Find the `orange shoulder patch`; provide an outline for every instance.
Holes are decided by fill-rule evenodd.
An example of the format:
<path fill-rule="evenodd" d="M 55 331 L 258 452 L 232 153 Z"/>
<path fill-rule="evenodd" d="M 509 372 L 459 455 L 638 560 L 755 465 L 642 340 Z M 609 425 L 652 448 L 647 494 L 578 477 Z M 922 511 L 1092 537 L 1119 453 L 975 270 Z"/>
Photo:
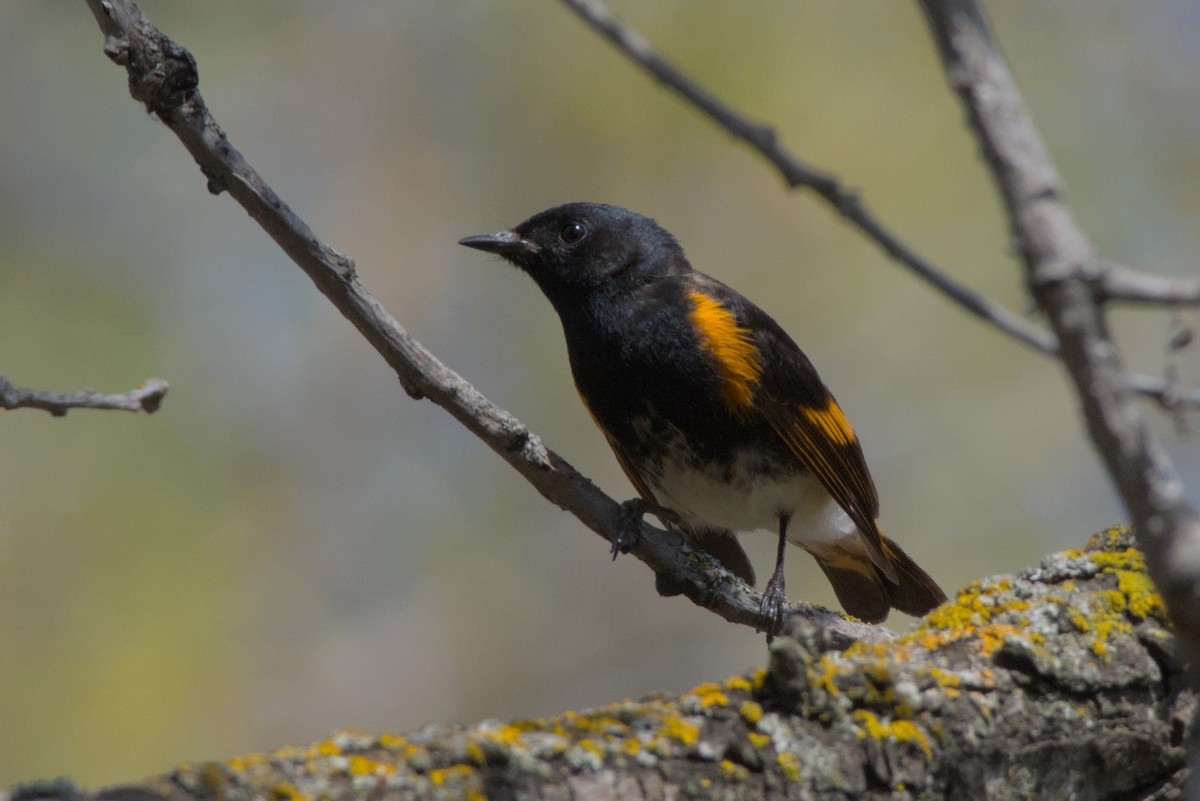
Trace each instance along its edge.
<path fill-rule="evenodd" d="M 827 403 L 823 408 L 801 407 L 800 411 L 808 421 L 812 425 L 818 429 L 831 441 L 841 446 L 847 446 L 854 442 L 856 436 L 851 426 L 838 405 L 832 397 L 828 397 Z"/>
<path fill-rule="evenodd" d="M 722 398 L 731 411 L 740 411 L 749 407 L 762 372 L 759 350 L 753 341 L 750 331 L 740 326 L 733 314 L 717 300 L 699 291 L 691 291 L 688 296 L 693 306 L 688 318 L 699 334 L 701 345 L 713 356 L 720 377 Z"/>

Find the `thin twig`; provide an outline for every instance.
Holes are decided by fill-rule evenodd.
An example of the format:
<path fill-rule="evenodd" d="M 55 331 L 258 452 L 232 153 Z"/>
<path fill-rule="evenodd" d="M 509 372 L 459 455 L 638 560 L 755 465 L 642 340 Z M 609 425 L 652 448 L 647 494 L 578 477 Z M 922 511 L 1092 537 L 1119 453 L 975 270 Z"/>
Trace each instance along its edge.
<path fill-rule="evenodd" d="M 548 500 L 571 513 L 598 534 L 610 541 L 621 526 L 620 506 L 548 447 L 511 414 L 495 405 L 409 335 L 360 284 L 351 260 L 321 242 L 234 148 L 207 109 L 199 93 L 195 61 L 190 54 L 153 26 L 130 0 L 86 0 L 105 36 L 105 53 L 127 69 L 131 94 L 175 133 L 199 165 L 214 193 L 227 191 L 309 277 L 317 287 L 362 334 L 397 373 L 406 391 L 415 398 L 428 398 L 447 411 L 511 465 Z M 730 621 L 765 628 L 759 609 L 761 596 L 709 559 L 696 559 L 674 534 L 643 524 L 642 534 L 630 552 L 690 599 Z M 825 609 L 794 603 L 787 612 L 802 615 L 829 629 L 836 644 L 847 645 L 856 640 L 877 641 L 891 637 L 885 629 L 852 621 Z"/>
<path fill-rule="evenodd" d="M 1013 235 L 1025 263 L 1027 281 L 1037 303 L 1052 324 L 1060 342 L 1064 364 L 1074 384 L 1091 437 L 1134 522 L 1137 539 L 1144 552 L 1151 575 L 1167 603 L 1190 674 L 1191 689 L 1200 691 L 1200 515 L 1187 499 L 1180 476 L 1150 432 L 1131 391 L 1116 345 L 1109 337 L 1102 304 L 1097 303 L 1090 279 L 1099 272 L 1099 256 L 1063 200 L 1058 176 L 1002 54 L 974 0 L 921 0 L 921 6 L 939 51 L 947 81 L 958 96 L 1005 205 Z M 1200 742 L 1192 741 L 1192 764 L 1196 766 Z M 1200 786 L 1193 782 L 1193 797 L 1200 793 Z"/>
<path fill-rule="evenodd" d="M 0 408 L 11 410 L 23 408 L 41 409 L 57 417 L 65 416 L 70 409 L 86 409 L 117 410 L 152 413 L 158 410 L 169 388 L 167 381 L 153 378 L 136 388 L 125 393 L 108 395 L 85 389 L 72 393 L 56 393 L 17 387 L 4 376 L 0 374 Z"/>
<path fill-rule="evenodd" d="M 1191 306 L 1200 305 L 1200 278 L 1171 277 L 1141 272 L 1117 265 L 1105 263 L 1101 268 L 1097 283 L 1097 291 L 1101 300 L 1173 306 Z"/>
<path fill-rule="evenodd" d="M 1175 411 L 1189 407 L 1200 407 L 1200 389 L 1184 389 L 1175 382 L 1171 380 L 1138 374 L 1127 376 L 1128 385 L 1131 390 L 1156 401 L 1167 411 Z"/>

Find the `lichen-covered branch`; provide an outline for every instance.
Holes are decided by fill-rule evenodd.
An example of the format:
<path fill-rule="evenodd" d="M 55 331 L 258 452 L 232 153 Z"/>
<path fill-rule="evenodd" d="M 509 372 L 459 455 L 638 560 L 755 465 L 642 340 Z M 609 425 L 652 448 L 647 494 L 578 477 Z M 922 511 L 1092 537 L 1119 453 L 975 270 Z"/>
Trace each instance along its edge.
<path fill-rule="evenodd" d="M 167 382 L 153 377 L 135 389 L 119 394 L 103 394 L 91 389 L 85 389 L 71 393 L 57 393 L 18 387 L 0 374 L 0 408 L 11 410 L 24 408 L 41 409 L 57 417 L 65 416 L 70 409 L 92 409 L 155 412 L 160 407 L 169 387 Z"/>
<path fill-rule="evenodd" d="M 105 53 L 128 71 L 131 94 L 176 134 L 207 177 L 210 191 L 229 193 L 363 335 L 396 372 L 407 393 L 416 398 L 428 398 L 445 409 L 513 467 L 549 501 L 570 512 L 592 530 L 611 540 L 621 526 L 620 506 L 553 451 L 514 416 L 494 404 L 418 342 L 368 293 L 356 276 L 353 261 L 322 242 L 236 150 L 208 110 L 199 92 L 197 66 L 191 54 L 154 27 L 131 0 L 86 0 L 105 35 Z M 758 593 L 735 578 L 710 559 L 683 546 L 677 535 L 643 524 L 642 535 L 629 552 L 652 568 L 674 590 L 730 621 L 765 629 Z M 831 628 L 846 643 L 859 639 L 880 640 L 889 636 L 886 630 L 846 619 L 826 609 L 796 603 L 788 608 Z"/>
<path fill-rule="evenodd" d="M 189 765 L 144 782 L 90 793 L 60 783 L 19 788 L 8 801 L 210 801 L 310 801 L 390 801 L 394 799 L 826 799 L 1163 799 L 1177 796 L 1183 783 L 1183 743 L 1197 700 L 1183 685 L 1163 607 L 1128 533 L 1116 530 L 1097 535 L 1086 550 L 1056 553 L 1031 569 L 974 583 L 896 642 L 833 648 L 822 628 L 800 618 L 775 644 L 766 671 L 700 686 L 681 696 L 661 696 L 535 720 L 481 723 L 464 727 L 433 726 L 402 735 L 342 733 L 310 746 Z"/>

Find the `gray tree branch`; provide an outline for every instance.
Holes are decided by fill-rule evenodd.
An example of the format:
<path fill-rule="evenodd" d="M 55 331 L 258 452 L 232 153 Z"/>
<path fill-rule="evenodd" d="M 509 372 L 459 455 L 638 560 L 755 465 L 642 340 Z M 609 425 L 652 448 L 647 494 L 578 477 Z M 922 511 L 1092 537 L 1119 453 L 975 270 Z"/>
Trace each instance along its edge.
<path fill-rule="evenodd" d="M 199 165 L 213 194 L 227 191 L 302 270 L 396 372 L 405 390 L 415 398 L 427 398 L 442 407 L 513 467 L 549 501 L 571 513 L 592 530 L 611 541 L 622 522 L 619 505 L 555 453 L 513 415 L 495 405 L 419 343 L 366 291 L 357 276 L 353 262 L 321 241 L 235 149 L 208 110 L 198 90 L 197 67 L 190 53 L 157 30 L 131 0 L 86 0 L 105 36 L 104 53 L 127 70 L 131 95 L 158 117 L 178 138 Z M 677 535 L 643 523 L 641 536 L 630 551 L 675 590 L 731 622 L 766 628 L 759 611 L 761 596 L 707 557 L 684 546 Z M 830 629 L 845 643 L 860 639 L 878 641 L 891 637 L 887 630 L 849 620 L 828 609 L 797 602 L 788 607 L 789 614 L 801 614 Z"/>
<path fill-rule="evenodd" d="M 1181 478 L 1147 427 L 1127 381 L 1118 348 L 1109 336 L 1102 304 L 1097 303 L 1089 281 L 1100 272 L 1100 258 L 1063 199 L 1058 177 L 1010 72 L 974 0 L 920 0 L 938 49 L 949 84 L 959 97 L 1003 200 L 1034 298 L 1051 323 L 1059 339 L 1064 364 L 1076 388 L 1089 433 L 1131 516 L 1153 578 L 1162 592 L 1175 625 L 1193 689 L 1200 688 L 1200 516 L 1186 498 Z M 1200 796 L 1200 784 L 1192 790 Z"/>
<path fill-rule="evenodd" d="M 58 417 L 65 416 L 70 409 L 94 409 L 154 412 L 160 407 L 169 387 L 168 382 L 154 378 L 149 379 L 142 385 L 125 393 L 106 395 L 87 388 L 73 393 L 56 393 L 18 387 L 0 374 L 0 408 L 11 410 L 26 408 L 40 409 Z"/>
<path fill-rule="evenodd" d="M 1101 265 L 1097 289 L 1100 300 L 1171 306 L 1191 306 L 1200 305 L 1200 278 L 1169 277 L 1141 272 L 1106 262 Z"/>

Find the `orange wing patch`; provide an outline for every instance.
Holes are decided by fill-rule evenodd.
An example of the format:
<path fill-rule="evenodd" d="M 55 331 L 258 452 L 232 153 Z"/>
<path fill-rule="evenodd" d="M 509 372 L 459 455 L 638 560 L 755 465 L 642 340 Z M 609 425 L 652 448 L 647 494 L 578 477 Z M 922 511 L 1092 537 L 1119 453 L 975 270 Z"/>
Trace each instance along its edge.
<path fill-rule="evenodd" d="M 699 291 L 691 291 L 688 296 L 693 306 L 688 318 L 699 334 L 702 346 L 714 357 L 721 382 L 721 395 L 731 412 L 743 411 L 750 406 L 762 372 L 759 350 L 752 340 L 751 332 L 739 325 L 734 315 L 717 300 Z"/>
<path fill-rule="evenodd" d="M 829 397 L 824 408 L 801 407 L 800 411 L 814 427 L 818 428 L 829 439 L 841 446 L 850 445 L 856 437 L 850 424 L 833 398 Z"/>

